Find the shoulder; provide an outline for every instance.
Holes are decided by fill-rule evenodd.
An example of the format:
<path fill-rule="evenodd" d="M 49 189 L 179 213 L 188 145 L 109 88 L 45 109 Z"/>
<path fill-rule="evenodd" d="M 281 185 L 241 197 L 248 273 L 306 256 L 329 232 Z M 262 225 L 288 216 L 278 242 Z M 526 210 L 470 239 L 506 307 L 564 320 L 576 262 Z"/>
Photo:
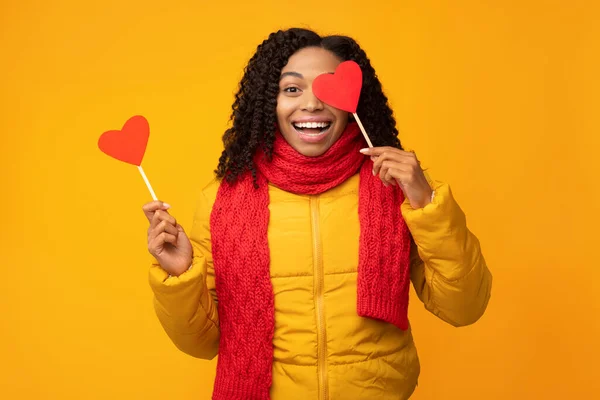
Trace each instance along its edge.
<path fill-rule="evenodd" d="M 211 209 L 216 199 L 218 190 L 220 185 L 220 179 L 213 175 L 209 180 L 204 182 L 201 187 L 199 193 L 197 197 L 197 208 L 206 208 Z"/>
<path fill-rule="evenodd" d="M 203 195 L 210 199 L 212 198 L 214 200 L 218 191 L 221 181 L 220 179 L 215 176 L 213 176 L 209 181 L 205 183 L 201 190 Z"/>

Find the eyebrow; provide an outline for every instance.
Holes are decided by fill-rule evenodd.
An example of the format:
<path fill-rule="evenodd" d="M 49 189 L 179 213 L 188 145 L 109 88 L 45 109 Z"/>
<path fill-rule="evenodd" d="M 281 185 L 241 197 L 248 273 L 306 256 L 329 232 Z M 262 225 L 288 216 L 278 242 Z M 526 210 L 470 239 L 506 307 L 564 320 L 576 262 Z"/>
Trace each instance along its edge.
<path fill-rule="evenodd" d="M 303 76 L 303 75 L 297 72 L 290 71 L 292 72 L 285 72 L 281 74 L 280 79 L 280 80 L 284 78 L 286 76 L 292 76 L 297 77 L 301 79 L 305 78 Z"/>
<path fill-rule="evenodd" d="M 300 73 L 292 71 L 288 72 L 281 73 L 280 80 L 284 78 L 286 76 L 293 76 L 302 79 L 304 79 L 304 76 Z M 334 74 L 334 72 L 329 72 L 326 74 Z"/>

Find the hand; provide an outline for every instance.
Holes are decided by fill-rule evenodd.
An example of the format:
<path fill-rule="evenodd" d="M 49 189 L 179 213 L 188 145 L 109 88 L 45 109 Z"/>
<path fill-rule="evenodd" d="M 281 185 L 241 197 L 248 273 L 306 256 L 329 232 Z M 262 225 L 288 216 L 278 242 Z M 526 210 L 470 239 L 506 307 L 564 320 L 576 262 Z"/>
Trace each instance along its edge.
<path fill-rule="evenodd" d="M 178 276 L 187 271 L 192 262 L 193 254 L 192 246 L 182 226 L 177 223 L 174 217 L 170 215 L 166 210 L 171 207 L 160 201 L 154 201 L 146 204 L 142 207 L 145 215 L 150 223 L 148 230 L 148 250 L 159 262 L 162 268 L 171 275 Z"/>
<path fill-rule="evenodd" d="M 371 156 L 373 163 L 373 171 L 374 175 L 378 175 L 386 187 L 390 185 L 398 185 L 402 190 L 405 196 L 409 201 L 412 208 L 416 209 L 424 207 L 431 202 L 432 190 L 420 166 L 418 159 L 414 153 L 401 150 L 393 147 L 385 146 L 362 149 L 361 153 Z"/>

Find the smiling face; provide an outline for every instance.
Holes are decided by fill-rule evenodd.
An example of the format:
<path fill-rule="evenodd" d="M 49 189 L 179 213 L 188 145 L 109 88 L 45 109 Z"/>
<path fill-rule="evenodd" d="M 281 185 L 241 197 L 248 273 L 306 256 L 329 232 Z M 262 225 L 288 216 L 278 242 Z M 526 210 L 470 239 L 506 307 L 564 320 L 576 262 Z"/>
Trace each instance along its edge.
<path fill-rule="evenodd" d="M 294 149 L 303 155 L 313 157 L 322 155 L 333 145 L 343 132 L 348 122 L 348 113 L 325 104 L 315 97 L 312 91 L 313 80 L 318 76 L 324 73 L 334 73 L 336 68 L 342 61 L 330 51 L 317 47 L 308 47 L 298 51 L 290 57 L 286 66 L 282 69 L 276 111 L 279 128 L 284 138 Z"/>

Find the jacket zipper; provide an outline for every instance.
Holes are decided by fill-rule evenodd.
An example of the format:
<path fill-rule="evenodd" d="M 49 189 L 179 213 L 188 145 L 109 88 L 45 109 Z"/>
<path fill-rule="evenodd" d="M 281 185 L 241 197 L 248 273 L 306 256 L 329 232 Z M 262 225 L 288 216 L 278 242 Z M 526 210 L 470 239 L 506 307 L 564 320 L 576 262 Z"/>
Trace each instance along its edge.
<path fill-rule="evenodd" d="M 318 197 L 310 197 L 311 216 L 313 239 L 313 254 L 314 272 L 313 279 L 317 329 L 317 351 L 318 363 L 317 368 L 319 388 L 319 400 L 328 400 L 327 361 L 327 339 L 325 325 L 324 302 L 323 296 L 324 286 L 324 277 L 322 257 L 321 239 L 319 225 L 319 208 Z"/>

